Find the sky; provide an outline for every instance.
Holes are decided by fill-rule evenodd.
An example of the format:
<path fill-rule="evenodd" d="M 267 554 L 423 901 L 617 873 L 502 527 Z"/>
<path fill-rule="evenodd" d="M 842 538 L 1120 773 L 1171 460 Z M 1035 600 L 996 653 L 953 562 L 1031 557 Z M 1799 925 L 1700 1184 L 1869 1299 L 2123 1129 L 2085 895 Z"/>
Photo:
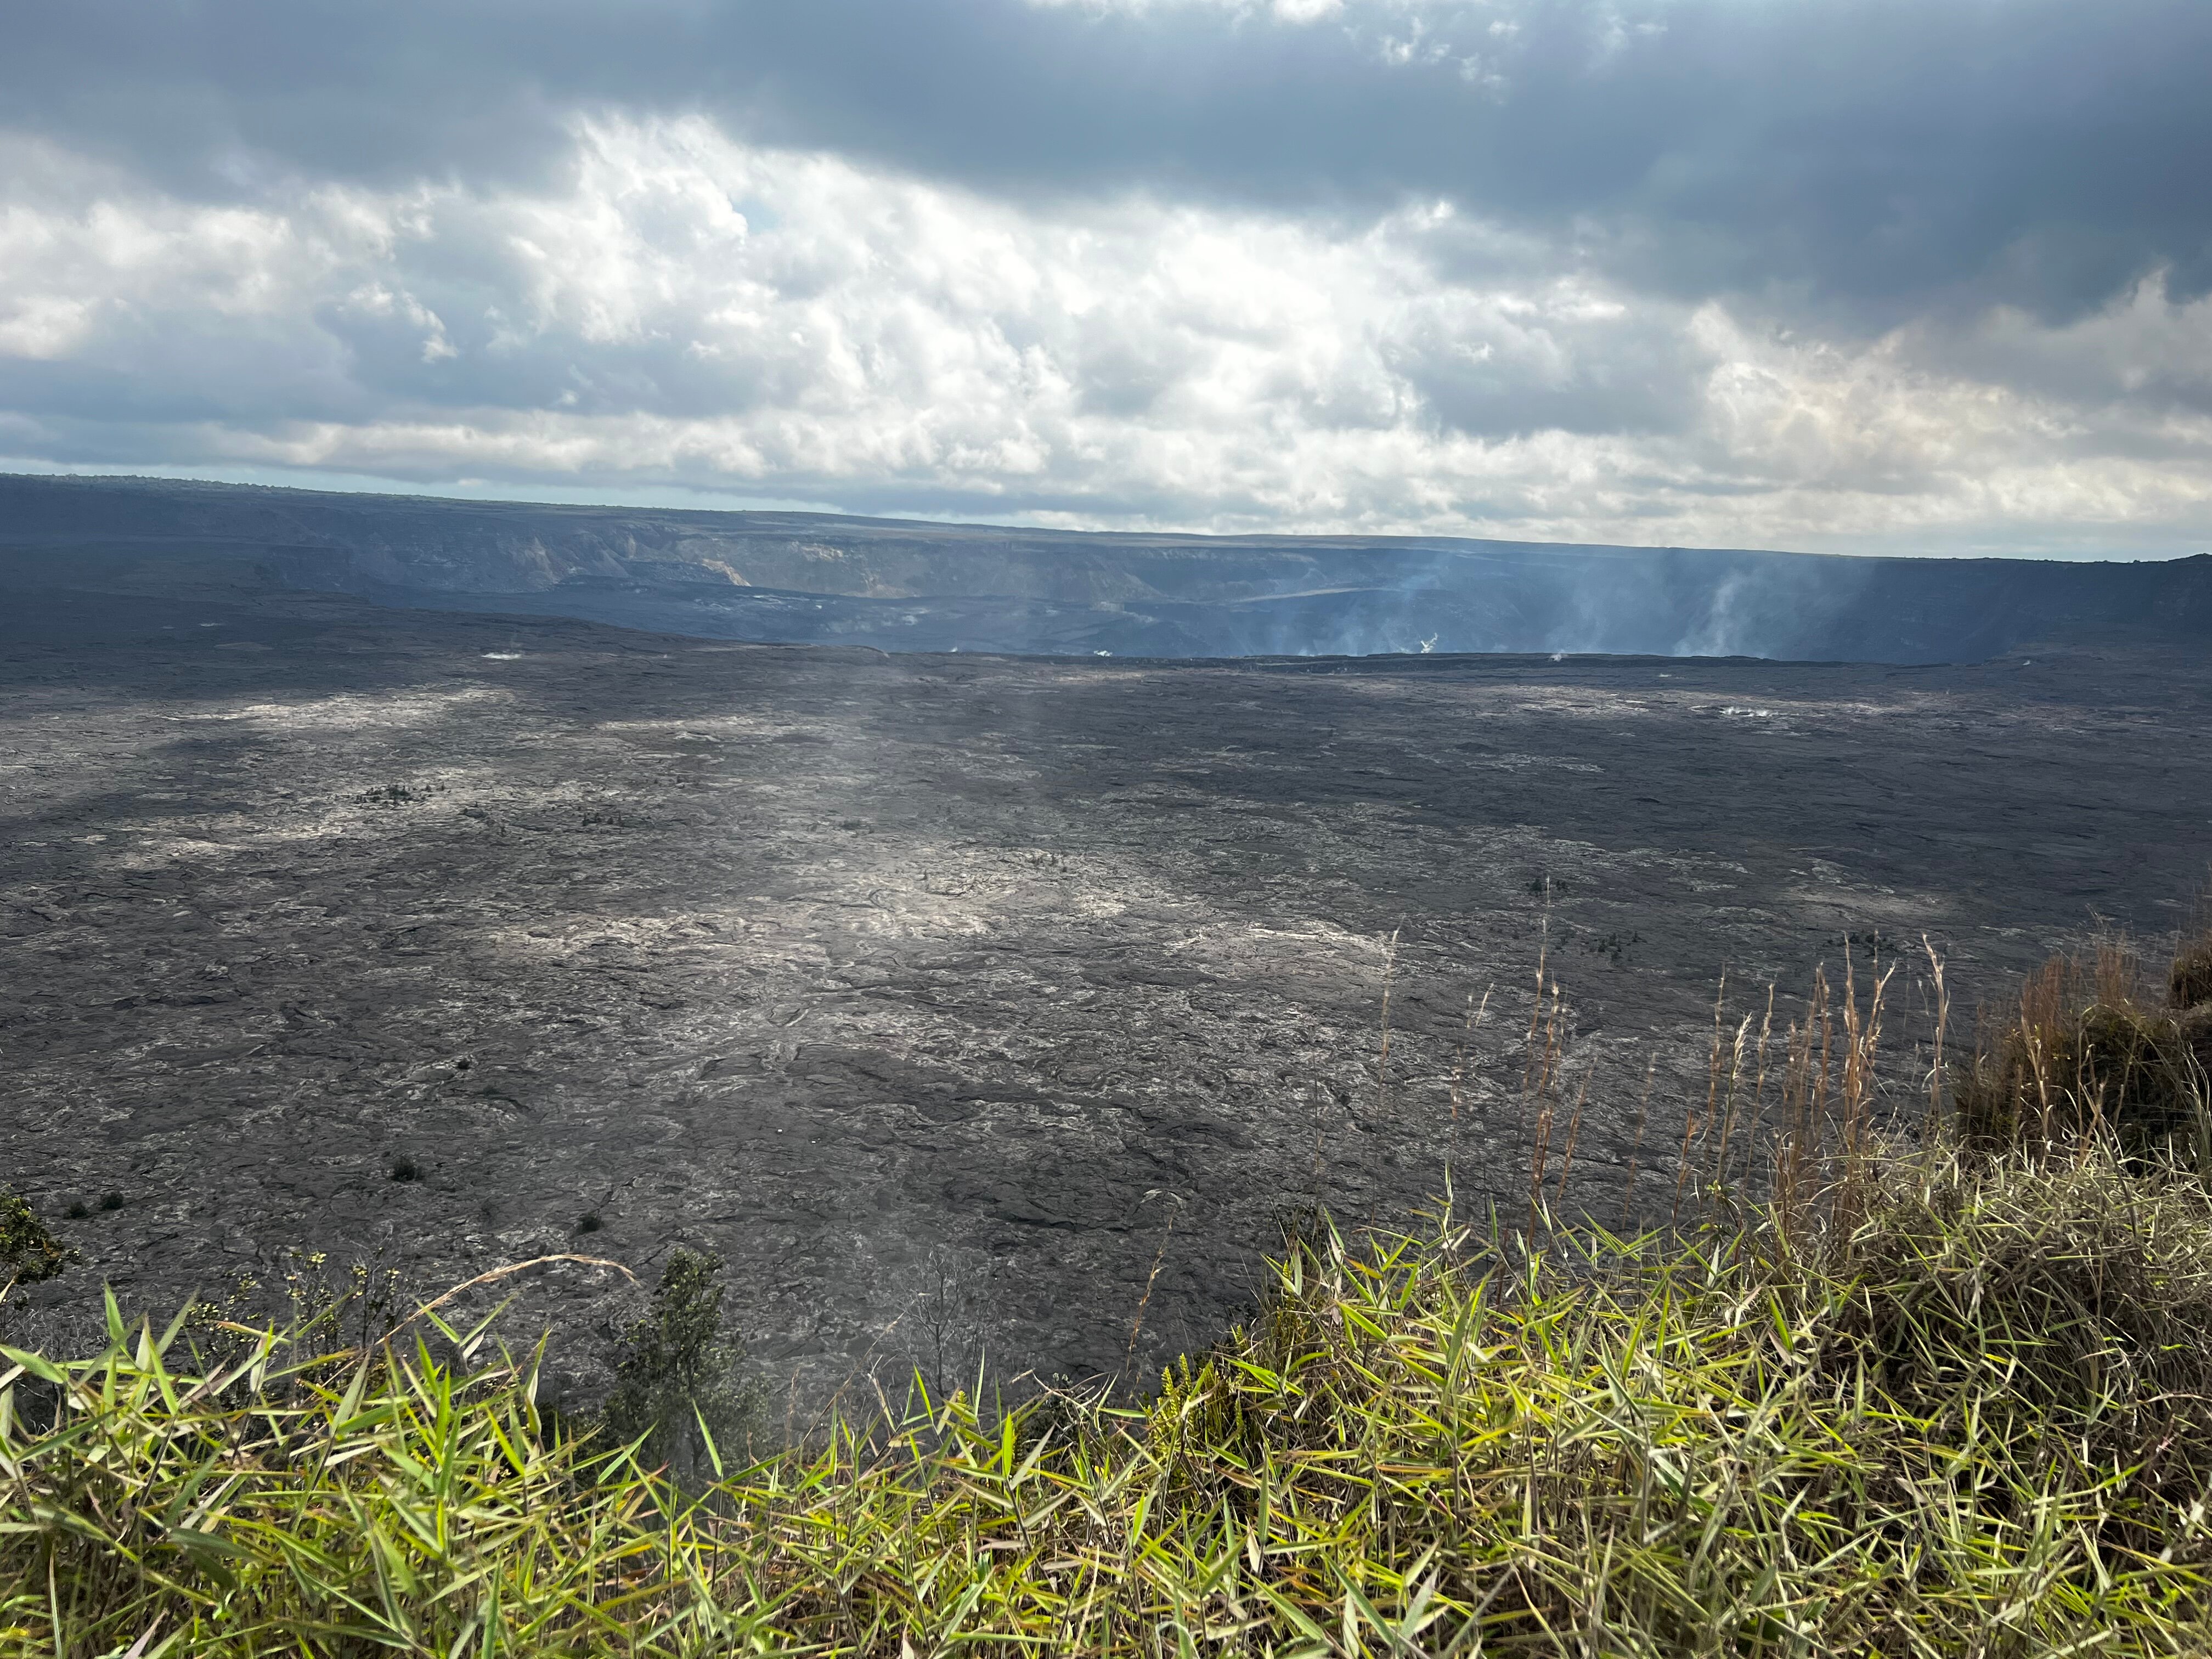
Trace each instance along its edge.
<path fill-rule="evenodd" d="M 0 67 L 0 470 L 109 471 L 563 500 L 777 506 L 1079 527 L 1397 533 L 1893 553 L 2161 556 L 2212 549 L 2212 7 L 2198 0 L 77 0 L 9 9 Z"/>

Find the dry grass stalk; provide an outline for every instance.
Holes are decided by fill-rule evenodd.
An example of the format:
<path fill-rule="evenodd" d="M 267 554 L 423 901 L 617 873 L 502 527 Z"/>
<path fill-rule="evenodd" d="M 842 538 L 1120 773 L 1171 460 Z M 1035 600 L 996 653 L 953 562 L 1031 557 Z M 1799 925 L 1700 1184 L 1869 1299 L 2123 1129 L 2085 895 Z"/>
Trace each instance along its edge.
<path fill-rule="evenodd" d="M 2109 1129 L 2134 1152 L 2206 1138 L 2207 1069 L 2212 1063 L 2212 1006 L 2176 1007 L 2173 983 L 2189 980 L 2187 945 L 2158 985 L 2132 947 L 2107 939 L 2086 960 L 2056 957 L 2025 981 L 2012 1014 L 2001 1026 L 1983 1021 L 1974 1055 L 1950 1081 L 1961 1135 L 1981 1147 L 2022 1146 L 2048 1156 L 2096 1139 Z"/>

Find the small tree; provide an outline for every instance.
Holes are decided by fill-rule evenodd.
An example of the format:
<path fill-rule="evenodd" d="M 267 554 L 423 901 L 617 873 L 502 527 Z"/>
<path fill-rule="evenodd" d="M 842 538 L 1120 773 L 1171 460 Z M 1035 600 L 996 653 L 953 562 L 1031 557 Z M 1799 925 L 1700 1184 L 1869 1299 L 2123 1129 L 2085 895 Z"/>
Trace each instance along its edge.
<path fill-rule="evenodd" d="M 718 1255 L 679 1249 L 670 1257 L 647 1313 L 627 1333 L 625 1355 L 617 1367 L 617 1382 L 603 1411 L 605 1425 L 623 1443 L 644 1437 L 640 1455 L 646 1468 L 664 1465 L 678 1483 L 696 1489 L 713 1475 L 702 1430 L 702 1425 L 724 1457 L 748 1451 L 757 1428 L 765 1392 L 757 1379 L 744 1375 L 743 1345 L 722 1328 L 722 1263 Z"/>

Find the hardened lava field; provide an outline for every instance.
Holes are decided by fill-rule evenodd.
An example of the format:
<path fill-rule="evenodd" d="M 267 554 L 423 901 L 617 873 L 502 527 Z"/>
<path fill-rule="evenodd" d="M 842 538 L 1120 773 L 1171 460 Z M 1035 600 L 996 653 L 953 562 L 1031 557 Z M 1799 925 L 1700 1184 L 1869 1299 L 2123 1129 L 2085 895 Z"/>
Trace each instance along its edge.
<path fill-rule="evenodd" d="M 1449 1145 L 1462 1206 L 1524 1193 L 1520 1050 L 1540 951 L 1565 985 L 1572 1066 L 1637 1079 L 1659 1058 L 1654 1121 L 1702 1085 L 1720 975 L 1739 1012 L 1778 983 L 1784 1012 L 1814 971 L 1899 963 L 1895 1018 L 1917 1019 L 1923 933 L 1944 952 L 1960 1004 L 2104 925 L 2170 933 L 2212 857 L 2212 675 L 2180 659 L 2083 653 L 1932 669 L 1632 659 L 1450 658 L 1202 663 L 1027 659 L 705 643 L 568 623 L 400 613 L 306 597 L 252 605 L 101 604 L 71 644 L 10 647 L 0 666 L 7 882 L 0 921 L 0 1052 L 13 1178 L 85 1254 L 87 1267 L 39 1291 L 58 1319 L 103 1277 L 151 1311 L 280 1267 L 293 1246 L 378 1262 L 432 1290 L 500 1263 L 562 1250 L 621 1259 L 644 1277 L 675 1242 L 720 1250 L 756 1361 L 801 1399 L 869 1370 L 1118 1370 L 1156 1262 L 1138 1358 L 1208 1340 L 1245 1305 L 1284 1216 L 1317 1200 L 1349 1220 L 1401 1216 L 1437 1190 Z M 610 1272 L 574 1268 L 530 1279 L 524 1314 L 586 1334 L 559 1354 L 586 1381 L 632 1292 Z M 1639 1152 L 1611 1085 L 1580 1133 L 1575 1192 L 1618 1209 L 1632 1156 L 1657 1206 L 1675 1179 L 1659 1133 Z M 1469 1001 L 1493 988 L 1453 1130 L 1449 1102 Z M 1394 932 L 1390 1059 L 1377 1078 L 1381 994 Z"/>

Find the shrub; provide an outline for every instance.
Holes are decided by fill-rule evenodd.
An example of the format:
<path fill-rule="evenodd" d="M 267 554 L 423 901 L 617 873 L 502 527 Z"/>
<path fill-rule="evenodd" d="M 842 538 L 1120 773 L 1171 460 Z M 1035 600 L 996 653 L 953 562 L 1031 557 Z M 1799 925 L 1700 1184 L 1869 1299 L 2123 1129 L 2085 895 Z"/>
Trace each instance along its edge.
<path fill-rule="evenodd" d="M 2172 964 L 2168 981 L 2170 1000 L 2176 1009 L 2185 1011 L 2196 1009 L 2212 1003 L 2212 939 L 2197 942 L 2179 952 Z"/>
<path fill-rule="evenodd" d="M 646 1468 L 665 1467 L 679 1485 L 693 1490 L 726 1453 L 750 1455 L 764 1395 L 759 1383 L 744 1374 L 742 1345 L 724 1328 L 722 1265 L 719 1256 L 679 1249 L 673 1252 L 654 1291 L 649 1310 L 627 1333 L 625 1354 L 617 1367 L 617 1385 L 604 1407 L 603 1422 L 616 1442 L 641 1442 L 639 1455 Z"/>
<path fill-rule="evenodd" d="M 1953 1442 L 1980 1433 L 2058 1437 L 2089 1467 L 2130 1474 L 2122 1485 L 2136 1498 L 2179 1478 L 2188 1491 L 2171 1493 L 2185 1504 L 2212 1473 L 2212 1350 L 2200 1336 L 2212 1328 L 2212 1203 L 2201 1180 L 2168 1162 L 2146 1167 L 2105 1139 L 2076 1158 L 2056 1160 L 2010 1153 L 1977 1167 L 1926 1173 L 1906 1163 L 1890 1170 L 1875 1205 L 1848 1243 L 1834 1328 L 1844 1346 L 1824 1357 L 1828 1373 L 1844 1382 L 1865 1371 L 1893 1404 Z"/>
<path fill-rule="evenodd" d="M 2130 1154 L 2184 1140 L 2204 1141 L 2208 1129 L 2207 1066 L 2212 1062 L 2212 1008 L 2178 1012 L 2147 996 L 2141 963 L 2125 948 L 2108 945 L 2091 964 L 2056 958 L 2024 985 L 2018 1009 L 1953 1079 L 1952 1097 L 1961 1135 L 1967 1145 L 1985 1151 L 2075 1142 L 2108 1127 Z M 2178 962 L 2171 976 L 2179 988 L 2189 977 Z"/>
<path fill-rule="evenodd" d="M 58 1276 L 79 1258 L 77 1252 L 58 1238 L 26 1201 L 9 1187 L 0 1183 L 0 1293 L 15 1285 L 40 1283 Z"/>
<path fill-rule="evenodd" d="M 291 1368 L 301 1376 L 325 1377 L 374 1349 L 384 1334 L 397 1328 L 421 1298 L 411 1298 L 400 1271 L 356 1260 L 341 1270 L 334 1267 L 326 1253 L 293 1247 L 281 1253 L 270 1279 L 249 1271 L 239 1273 L 218 1299 L 196 1298 L 185 1307 L 183 1327 L 188 1344 L 227 1365 L 251 1351 L 270 1331 L 283 1331 Z"/>

